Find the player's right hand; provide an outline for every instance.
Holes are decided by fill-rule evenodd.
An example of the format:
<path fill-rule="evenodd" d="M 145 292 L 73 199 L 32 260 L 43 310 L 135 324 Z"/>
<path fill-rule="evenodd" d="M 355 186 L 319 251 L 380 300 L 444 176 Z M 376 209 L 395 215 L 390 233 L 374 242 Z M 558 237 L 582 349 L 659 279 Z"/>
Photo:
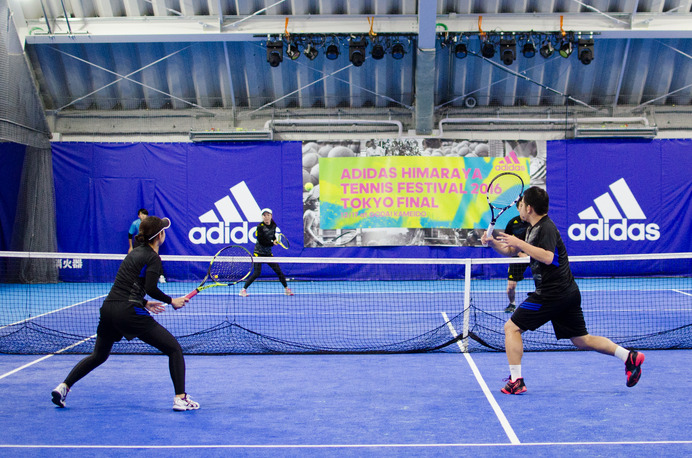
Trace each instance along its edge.
<path fill-rule="evenodd" d="M 189 302 L 188 298 L 184 296 L 176 298 L 172 298 L 171 304 L 175 310 L 177 310 L 185 306 L 187 302 Z"/>

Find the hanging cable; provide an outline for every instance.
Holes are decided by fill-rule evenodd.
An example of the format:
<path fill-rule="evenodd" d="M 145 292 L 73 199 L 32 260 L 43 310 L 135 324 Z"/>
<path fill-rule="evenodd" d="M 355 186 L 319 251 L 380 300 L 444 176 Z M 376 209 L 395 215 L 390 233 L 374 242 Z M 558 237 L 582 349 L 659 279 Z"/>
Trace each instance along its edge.
<path fill-rule="evenodd" d="M 370 37 L 374 37 L 378 34 L 373 30 L 374 24 L 374 17 L 369 17 L 371 18 L 367 18 L 370 25 L 369 35 Z"/>

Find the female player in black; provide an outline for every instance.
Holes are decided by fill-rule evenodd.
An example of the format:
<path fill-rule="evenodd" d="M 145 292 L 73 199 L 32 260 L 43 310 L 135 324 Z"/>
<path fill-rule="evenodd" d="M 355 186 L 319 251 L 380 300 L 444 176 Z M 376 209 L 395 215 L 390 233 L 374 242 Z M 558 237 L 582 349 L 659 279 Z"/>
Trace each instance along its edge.
<path fill-rule="evenodd" d="M 494 238 L 485 233 L 481 240 L 494 248 L 497 252 L 506 256 L 517 255 L 520 251 L 528 254 L 536 289 L 516 310 L 504 326 L 506 353 L 510 370 L 510 377 L 501 392 L 508 394 L 522 394 L 528 391 L 521 375 L 521 362 L 523 354 L 522 332 L 534 330 L 551 320 L 557 339 L 570 339 L 575 346 L 582 350 L 592 350 L 617 357 L 625 363 L 627 387 L 633 387 L 641 377 L 641 366 L 645 358 L 643 353 L 625 349 L 607 338 L 588 334 L 581 306 L 581 295 L 571 271 L 564 243 L 557 228 L 548 215 L 549 201 L 547 192 L 541 188 L 534 186 L 526 190 L 518 205 L 520 218 L 530 224 L 525 235 L 525 240 L 503 233 Z"/>
<path fill-rule="evenodd" d="M 185 363 L 181 347 L 173 335 L 155 320 L 149 313 L 157 314 L 165 311 L 165 306 L 160 302 L 146 301 L 145 295 L 173 306 L 176 310 L 183 307 L 189 301 L 184 297 L 172 298 L 160 291 L 157 285 L 158 280 L 162 272 L 162 263 L 158 253 L 160 246 L 165 242 L 165 229 L 170 228 L 170 219 L 148 216 L 141 223 L 137 237 L 140 244 L 128 254 L 119 267 L 114 283 L 100 310 L 100 319 L 93 353 L 82 360 L 74 367 L 65 380 L 52 391 L 52 402 L 60 407 L 65 407 L 65 398 L 71 387 L 79 380 L 107 360 L 114 343 L 125 337 L 130 340 L 136 337 L 156 348 L 169 357 L 169 368 L 175 391 L 173 410 L 182 411 L 198 409 L 200 405 L 191 399 L 185 392 Z"/>
<path fill-rule="evenodd" d="M 278 243 L 276 235 L 277 224 L 273 221 L 272 209 L 266 208 L 261 210 L 263 220 L 257 227 L 255 232 L 257 240 L 254 250 L 254 257 L 273 257 L 272 247 Z M 261 274 L 262 262 L 255 262 L 253 273 L 246 281 L 239 295 L 244 297 L 248 296 L 247 289 Z M 277 263 L 267 263 L 277 275 L 285 290 L 286 295 L 292 296 L 293 292 L 288 287 L 285 276 Z"/>

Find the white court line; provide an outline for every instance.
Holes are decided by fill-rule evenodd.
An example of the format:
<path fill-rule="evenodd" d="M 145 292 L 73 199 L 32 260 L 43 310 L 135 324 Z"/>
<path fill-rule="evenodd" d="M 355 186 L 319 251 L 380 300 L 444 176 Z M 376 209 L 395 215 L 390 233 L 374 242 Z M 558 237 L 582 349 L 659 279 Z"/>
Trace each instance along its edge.
<path fill-rule="evenodd" d="M 307 449 L 370 448 L 431 448 L 454 447 L 513 447 L 517 446 L 526 447 L 567 446 L 611 446 L 634 445 L 692 445 L 692 440 L 683 440 L 681 441 L 612 441 L 596 442 L 592 441 L 582 442 L 544 442 L 511 444 L 505 443 L 472 443 L 390 444 L 259 444 L 216 444 L 200 445 L 196 444 L 180 445 L 71 445 L 40 445 L 18 444 L 0 444 L 0 448 L 45 449 Z"/>
<path fill-rule="evenodd" d="M 678 293 L 685 295 L 692 296 L 692 294 L 682 291 L 678 290 L 673 289 L 675 290 L 671 290 L 677 293 Z"/>
<path fill-rule="evenodd" d="M 33 316 L 29 318 L 2 326 L 0 326 L 0 329 L 4 329 L 4 328 L 21 324 L 34 320 L 41 317 L 49 315 L 80 305 L 88 303 L 92 301 L 100 299 L 106 296 L 106 294 L 99 296 L 83 301 L 56 309 L 39 315 Z"/>
<path fill-rule="evenodd" d="M 458 339 L 457 344 L 465 357 L 476 379 L 502 426 L 512 445 L 517 445 L 521 444 L 518 438 L 510 424 L 481 375 L 479 370 L 469 353 L 464 351 L 463 345 Z M 447 323 L 450 330 L 454 338 L 458 337 L 458 333 L 453 326 L 445 312 L 442 312 L 443 317 Z"/>
<path fill-rule="evenodd" d="M 0 379 L 2 379 L 20 371 L 35 364 L 47 359 L 57 354 L 61 353 L 70 349 L 87 341 L 96 337 L 96 334 L 91 336 L 73 344 L 57 351 L 57 352 L 42 357 L 13 370 L 4 374 L 0 375 Z"/>

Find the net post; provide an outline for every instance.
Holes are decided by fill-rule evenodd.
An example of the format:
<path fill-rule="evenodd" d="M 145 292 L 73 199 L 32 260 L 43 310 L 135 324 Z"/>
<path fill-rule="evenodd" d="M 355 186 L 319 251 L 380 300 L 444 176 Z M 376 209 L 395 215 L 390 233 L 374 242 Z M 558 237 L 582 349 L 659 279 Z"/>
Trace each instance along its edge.
<path fill-rule="evenodd" d="M 468 352 L 468 342 L 470 318 L 470 290 L 471 282 L 472 260 L 469 258 L 464 261 L 465 274 L 464 272 L 464 311 L 461 347 L 463 352 Z"/>

